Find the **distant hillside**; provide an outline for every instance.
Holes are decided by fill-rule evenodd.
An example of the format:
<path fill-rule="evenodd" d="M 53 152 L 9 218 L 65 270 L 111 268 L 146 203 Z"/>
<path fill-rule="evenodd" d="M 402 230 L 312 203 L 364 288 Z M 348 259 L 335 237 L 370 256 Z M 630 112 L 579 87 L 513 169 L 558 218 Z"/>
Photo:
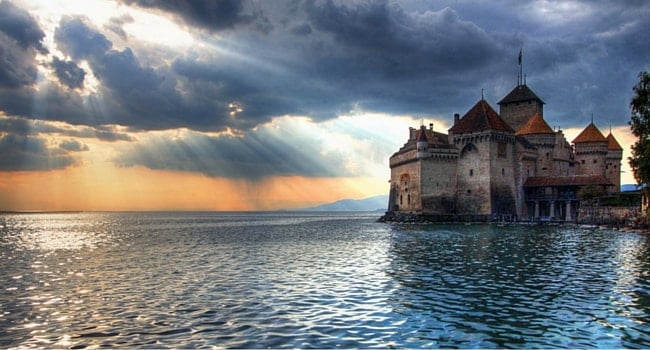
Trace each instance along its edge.
<path fill-rule="evenodd" d="M 348 199 L 341 200 L 331 203 L 308 208 L 301 209 L 301 210 L 312 211 L 385 211 L 388 204 L 388 195 L 379 195 L 376 196 L 358 200 Z"/>
<path fill-rule="evenodd" d="M 635 191 L 639 189 L 637 185 L 635 184 L 624 184 L 620 186 L 620 191 L 623 192 Z"/>
<path fill-rule="evenodd" d="M 349 199 L 340 200 L 335 202 L 317 206 L 300 209 L 302 211 L 386 211 L 388 203 L 388 195 L 379 195 L 371 197 L 357 200 Z M 638 189 L 636 184 L 623 184 L 620 188 L 621 192 L 634 191 Z"/>

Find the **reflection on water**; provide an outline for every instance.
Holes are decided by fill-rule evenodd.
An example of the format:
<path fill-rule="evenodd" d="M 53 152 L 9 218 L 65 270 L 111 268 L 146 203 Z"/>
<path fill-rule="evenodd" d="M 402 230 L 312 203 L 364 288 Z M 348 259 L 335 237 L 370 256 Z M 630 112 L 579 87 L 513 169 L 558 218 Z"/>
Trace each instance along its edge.
<path fill-rule="evenodd" d="M 376 223 L 373 214 L 261 213 L 84 213 L 0 215 L 0 276 L 5 283 L 0 287 L 0 347 L 201 347 L 465 347 L 498 348 L 507 347 L 650 347 L 649 248 L 647 236 L 570 227 L 389 225 Z"/>

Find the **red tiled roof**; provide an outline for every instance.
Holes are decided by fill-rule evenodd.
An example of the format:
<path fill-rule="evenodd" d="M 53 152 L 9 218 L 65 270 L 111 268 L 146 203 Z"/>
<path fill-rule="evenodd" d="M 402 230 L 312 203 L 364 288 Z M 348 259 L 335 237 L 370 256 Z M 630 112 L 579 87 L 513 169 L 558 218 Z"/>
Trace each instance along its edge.
<path fill-rule="evenodd" d="M 624 150 L 623 149 L 611 132 L 610 132 L 606 138 L 608 142 L 608 150 L 620 151 Z"/>
<path fill-rule="evenodd" d="M 575 175 L 573 176 L 552 176 L 547 177 L 543 176 L 535 177 L 530 177 L 524 182 L 524 187 L 548 187 L 571 186 L 600 185 L 614 185 L 602 175 Z"/>
<path fill-rule="evenodd" d="M 482 99 L 473 106 L 449 131 L 455 133 L 465 133 L 484 130 L 488 129 L 509 131 L 514 132 L 511 128 L 486 101 Z"/>
<path fill-rule="evenodd" d="M 545 121 L 539 114 L 535 114 L 535 115 L 528 119 L 528 120 L 515 134 L 519 136 L 523 135 L 540 134 L 553 134 L 555 133 Z"/>
<path fill-rule="evenodd" d="M 606 142 L 607 140 L 593 123 L 590 123 L 573 141 L 573 143 L 592 142 Z"/>
<path fill-rule="evenodd" d="M 502 100 L 498 102 L 499 105 L 512 103 L 515 102 L 521 102 L 526 101 L 535 100 L 544 105 L 544 102 L 526 85 L 518 85 L 507 95 Z"/>

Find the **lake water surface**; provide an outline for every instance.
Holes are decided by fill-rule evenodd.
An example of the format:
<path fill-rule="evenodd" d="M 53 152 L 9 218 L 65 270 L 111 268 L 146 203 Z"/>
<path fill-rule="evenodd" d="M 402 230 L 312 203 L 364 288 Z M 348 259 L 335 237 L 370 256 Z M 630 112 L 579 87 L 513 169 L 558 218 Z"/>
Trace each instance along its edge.
<path fill-rule="evenodd" d="M 650 237 L 638 234 L 566 226 L 406 225 L 375 223 L 379 214 L 269 213 L 65 213 L 57 214 L 0 214 L 0 347 L 78 348 L 91 347 L 202 347 L 275 348 L 444 347 L 485 348 L 650 347 Z"/>

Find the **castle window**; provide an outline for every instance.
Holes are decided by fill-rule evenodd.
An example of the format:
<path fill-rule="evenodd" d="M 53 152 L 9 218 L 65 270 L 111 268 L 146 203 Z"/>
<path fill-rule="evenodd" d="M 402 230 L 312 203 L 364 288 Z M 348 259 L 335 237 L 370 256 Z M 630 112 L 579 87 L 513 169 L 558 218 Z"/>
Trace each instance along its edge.
<path fill-rule="evenodd" d="M 505 170 L 506 169 L 502 168 L 502 175 L 505 175 Z"/>
<path fill-rule="evenodd" d="M 609 169 L 608 165 L 607 164 L 605 168 L 608 169 Z"/>
<path fill-rule="evenodd" d="M 407 204 L 410 204 L 411 200 L 410 194 L 408 194 L 407 199 Z"/>
<path fill-rule="evenodd" d="M 403 195 L 400 195 L 400 205 L 404 204 L 403 203 Z"/>
<path fill-rule="evenodd" d="M 596 164 L 597 163 L 597 159 L 593 159 L 593 163 Z"/>
<path fill-rule="evenodd" d="M 467 191 L 467 194 L 471 194 L 471 190 L 469 188 Z"/>
<path fill-rule="evenodd" d="M 469 171 L 469 175 L 472 176 L 473 176 L 473 169 L 470 169 Z"/>
<path fill-rule="evenodd" d="M 582 162 L 580 163 L 585 164 L 585 160 L 584 159 L 580 161 Z"/>

